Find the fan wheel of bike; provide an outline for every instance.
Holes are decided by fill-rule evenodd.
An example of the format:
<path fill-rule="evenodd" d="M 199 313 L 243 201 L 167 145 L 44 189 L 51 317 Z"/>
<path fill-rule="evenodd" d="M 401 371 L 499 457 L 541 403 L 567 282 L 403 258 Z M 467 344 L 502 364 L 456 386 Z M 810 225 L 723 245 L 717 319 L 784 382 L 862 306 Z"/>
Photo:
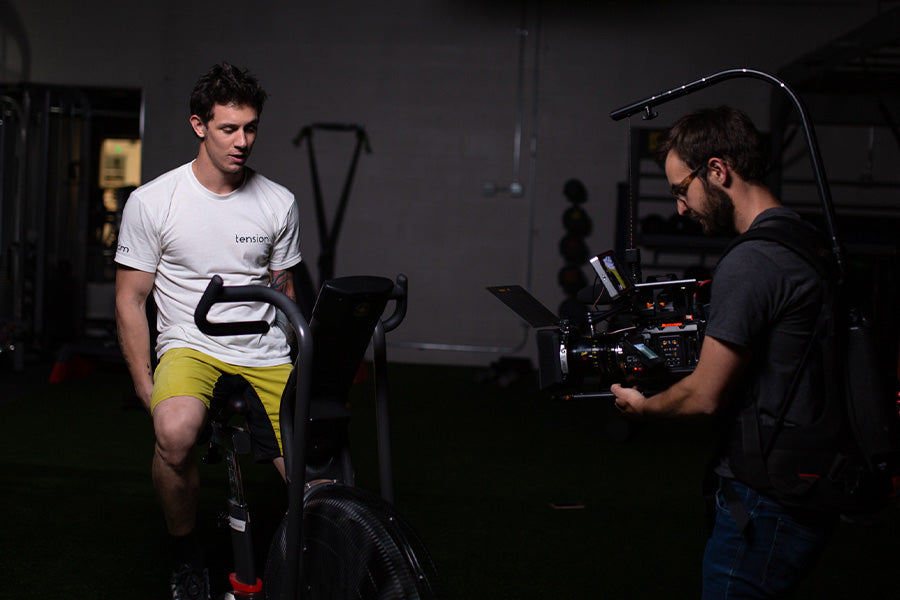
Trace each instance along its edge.
<path fill-rule="evenodd" d="M 373 600 L 377 599 L 430 600 L 438 597 L 436 568 L 425 546 L 409 524 L 391 505 L 375 494 L 359 488 L 328 482 L 312 485 L 304 496 L 304 545 L 302 558 L 305 600 Z M 285 566 L 287 517 L 285 517 L 272 540 L 265 573 L 265 587 L 269 600 L 280 600 Z"/>

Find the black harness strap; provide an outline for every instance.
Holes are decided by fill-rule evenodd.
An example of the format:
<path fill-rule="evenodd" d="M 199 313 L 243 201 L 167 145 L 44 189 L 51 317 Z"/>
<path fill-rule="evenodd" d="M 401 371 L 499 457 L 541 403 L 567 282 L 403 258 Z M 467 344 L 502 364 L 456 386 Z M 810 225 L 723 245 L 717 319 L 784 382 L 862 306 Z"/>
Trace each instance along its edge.
<path fill-rule="evenodd" d="M 740 417 L 742 446 L 749 478 L 758 485 L 771 485 L 767 466 L 767 462 L 793 402 L 800 377 L 806 368 L 813 349 L 827 324 L 832 304 L 828 301 L 829 308 L 820 312 L 815 326 L 800 363 L 793 375 L 790 384 L 780 405 L 774 427 L 768 439 L 763 443 L 755 402 L 742 408 Z M 816 230 L 804 222 L 779 216 L 766 218 L 762 224 L 736 237 L 722 253 L 722 258 L 737 245 L 750 240 L 763 240 L 776 242 L 792 251 L 810 264 L 824 282 L 831 277 L 825 261 L 824 247 L 820 236 Z M 721 486 L 724 498 L 741 534 L 747 535 L 750 516 L 728 479 L 723 478 Z"/>

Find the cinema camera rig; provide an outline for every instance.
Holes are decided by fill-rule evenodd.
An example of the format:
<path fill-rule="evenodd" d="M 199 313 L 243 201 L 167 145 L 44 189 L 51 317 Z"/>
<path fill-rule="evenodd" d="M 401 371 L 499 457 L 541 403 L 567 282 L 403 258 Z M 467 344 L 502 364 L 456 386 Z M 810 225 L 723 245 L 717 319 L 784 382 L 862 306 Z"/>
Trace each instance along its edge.
<path fill-rule="evenodd" d="M 662 390 L 694 370 L 698 362 L 706 321 L 707 287 L 695 279 L 668 279 L 637 284 L 611 250 L 591 258 L 590 263 L 600 283 L 586 290 L 597 290 L 592 304 L 586 304 L 584 324 L 556 316 L 520 286 L 495 286 L 487 289 L 537 330 L 540 389 L 567 398 L 610 397 L 609 386 L 614 383 L 636 386 L 647 394 Z"/>
<path fill-rule="evenodd" d="M 519 286 L 487 288 L 534 327 L 538 328 L 540 388 L 565 395 L 565 390 L 576 390 L 570 397 L 609 396 L 608 385 L 615 382 L 637 385 L 647 394 L 667 386 L 696 369 L 706 324 L 706 305 L 709 286 L 690 279 L 634 283 L 640 280 L 639 258 L 629 263 L 635 276 L 631 277 L 621 266 L 611 251 L 592 258 L 590 262 L 603 286 L 602 291 L 587 311 L 587 324 L 582 326 L 560 319 Z M 640 114 L 645 121 L 657 117 L 655 107 L 733 79 L 746 78 L 763 81 L 779 91 L 786 107 L 793 106 L 800 122 L 821 204 L 825 227 L 841 283 L 844 275 L 843 252 L 836 233 L 834 208 L 814 129 L 804 103 L 787 83 L 768 73 L 750 68 L 731 68 L 704 76 L 630 103 L 610 112 L 610 118 L 616 122 Z M 599 385 L 597 393 L 585 392 L 583 388 L 590 378 Z M 634 223 L 634 207 L 632 203 L 630 223 Z M 638 250 L 632 246 L 626 253 Z"/>

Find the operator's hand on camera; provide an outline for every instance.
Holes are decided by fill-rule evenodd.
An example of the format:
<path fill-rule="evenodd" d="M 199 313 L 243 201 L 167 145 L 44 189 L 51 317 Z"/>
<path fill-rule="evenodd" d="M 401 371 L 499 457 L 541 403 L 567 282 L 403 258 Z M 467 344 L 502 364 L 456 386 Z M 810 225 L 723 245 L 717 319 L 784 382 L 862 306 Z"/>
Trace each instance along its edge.
<path fill-rule="evenodd" d="M 636 388 L 630 388 L 624 387 L 620 384 L 616 383 L 611 386 L 610 390 L 615 396 L 615 404 L 617 409 L 624 414 L 628 416 L 642 416 L 647 398 Z"/>

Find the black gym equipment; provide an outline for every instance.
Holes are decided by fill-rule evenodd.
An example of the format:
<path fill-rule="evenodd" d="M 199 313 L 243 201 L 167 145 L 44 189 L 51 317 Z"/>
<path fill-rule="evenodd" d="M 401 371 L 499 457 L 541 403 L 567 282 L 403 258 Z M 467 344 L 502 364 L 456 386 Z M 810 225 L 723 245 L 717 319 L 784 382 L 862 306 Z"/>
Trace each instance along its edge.
<path fill-rule="evenodd" d="M 293 140 L 293 144 L 298 147 L 306 140 L 312 182 L 320 244 L 320 252 L 318 260 L 319 276 L 320 283 L 333 278 L 334 274 L 337 243 L 361 151 L 364 149 L 368 155 L 372 152 L 370 141 L 365 128 L 361 125 L 350 123 L 317 122 L 303 127 Z M 331 227 L 327 223 L 319 173 L 313 141 L 314 134 L 316 130 L 327 132 L 349 132 L 355 135 L 356 143 L 344 182 Z M 311 300 L 312 288 L 303 283 L 309 279 L 309 272 L 301 271 L 301 289 L 308 292 Z M 297 266 L 305 270 L 305 263 L 301 263 Z"/>
<path fill-rule="evenodd" d="M 280 416 L 283 451 L 288 482 L 288 510 L 271 543 L 263 581 L 254 569 L 248 506 L 244 500 L 237 454 L 251 452 L 253 443 L 248 432 L 233 422 L 234 415 L 246 414 L 247 392 L 238 386 L 220 386 L 229 393 L 217 394 L 211 407 L 211 451 L 225 450 L 231 493 L 228 504 L 235 565 L 228 598 L 285 600 L 394 598 L 427 600 L 438 597 L 436 570 L 430 555 L 413 529 L 391 504 L 393 499 L 387 397 L 385 333 L 398 326 L 406 314 L 406 277 L 400 274 L 396 282 L 377 276 L 344 277 L 324 282 L 308 325 L 299 307 L 281 292 L 261 286 L 225 287 L 218 275 L 211 281 L 196 310 L 195 319 L 201 330 L 210 335 L 264 333 L 270 325 L 266 322 L 210 323 L 206 317 L 212 304 L 223 302 L 264 301 L 275 305 L 290 321 L 297 341 L 297 357 L 282 398 Z M 382 497 L 355 486 L 347 433 L 349 390 L 371 339 L 373 348 L 379 464 Z M 397 302 L 393 314 L 383 321 L 381 317 L 391 299 Z"/>

